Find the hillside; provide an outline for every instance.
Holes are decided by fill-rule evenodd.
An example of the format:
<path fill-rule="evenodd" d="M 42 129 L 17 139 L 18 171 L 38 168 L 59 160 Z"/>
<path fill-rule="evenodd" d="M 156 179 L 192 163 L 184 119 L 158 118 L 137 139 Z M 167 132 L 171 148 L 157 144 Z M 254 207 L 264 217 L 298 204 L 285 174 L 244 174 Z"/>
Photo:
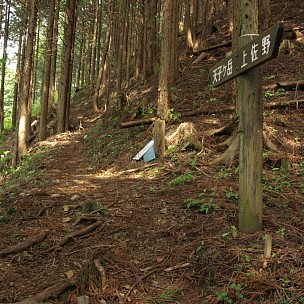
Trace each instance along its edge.
<path fill-rule="evenodd" d="M 209 165 L 227 149 L 221 144 L 230 136 L 220 132 L 216 135 L 210 135 L 230 122 L 233 116 L 233 103 L 225 98 L 225 87 L 214 89 L 208 83 L 208 68 L 224 57 L 229 48 L 225 47 L 209 51 L 207 57 L 195 63 L 196 58 L 182 53 L 180 57 L 181 72 L 173 91 L 171 129 L 183 122 L 193 122 L 204 149 L 168 149 L 167 158 L 146 163 L 131 160 L 152 137 L 153 126 L 149 124 L 126 128 L 120 127 L 122 122 L 155 116 L 158 90 L 156 78 L 151 78 L 148 83 L 131 85 L 123 109 L 112 109 L 101 115 L 92 115 L 92 89 L 83 88 L 73 96 L 71 115 L 71 131 L 52 136 L 42 143 L 33 143 L 29 156 L 21 167 L 12 173 L 2 177 L 0 188 L 0 303 L 158 303 L 178 303 L 183 304 L 216 303 L 304 303 L 304 198 L 304 170 L 303 87 L 277 89 L 276 84 L 288 81 L 304 80 L 304 50 L 292 34 L 291 28 L 304 25 L 304 8 L 290 1 L 286 5 L 273 0 L 273 20 L 283 20 L 285 26 L 284 39 L 291 41 L 292 51 L 288 54 L 280 53 L 278 57 L 263 66 L 264 104 L 264 132 L 277 149 L 274 153 L 265 148 L 263 173 L 264 201 L 263 230 L 253 234 L 244 234 L 238 231 L 238 163 L 236 158 L 230 165 Z M 209 46 L 224 42 L 229 39 L 227 34 L 214 32 L 208 41 Z M 264 259 L 265 235 L 272 236 L 271 258 Z"/>

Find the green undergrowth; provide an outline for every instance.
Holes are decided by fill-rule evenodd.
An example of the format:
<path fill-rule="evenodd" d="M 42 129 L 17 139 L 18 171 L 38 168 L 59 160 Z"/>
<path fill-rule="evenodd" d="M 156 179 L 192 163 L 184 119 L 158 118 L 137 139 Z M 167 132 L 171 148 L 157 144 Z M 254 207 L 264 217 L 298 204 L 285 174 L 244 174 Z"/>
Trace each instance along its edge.
<path fill-rule="evenodd" d="M 4 170 L 1 170 L 1 174 L 3 178 L 3 180 L 0 186 L 0 190 L 10 193 L 10 196 L 13 196 L 17 193 L 22 191 L 27 188 L 32 187 L 44 185 L 47 181 L 42 176 L 45 170 L 46 170 L 44 164 L 47 163 L 50 156 L 49 150 L 45 148 L 40 148 L 36 152 L 25 156 L 22 162 L 17 168 L 13 168 L 11 164 L 11 157 L 9 153 L 3 155 L 8 158 L 6 164 Z"/>
<path fill-rule="evenodd" d="M 94 127 L 90 129 L 83 139 L 86 155 L 88 155 L 90 160 L 90 165 L 97 168 L 101 163 L 106 164 L 110 164 L 117 161 L 117 159 L 122 157 L 131 161 L 132 157 L 136 155 L 140 148 L 141 150 L 148 140 L 146 132 L 146 127 L 144 126 L 122 129 L 119 125 L 120 121 L 119 118 L 113 118 L 109 119 L 102 119 L 97 122 Z"/>

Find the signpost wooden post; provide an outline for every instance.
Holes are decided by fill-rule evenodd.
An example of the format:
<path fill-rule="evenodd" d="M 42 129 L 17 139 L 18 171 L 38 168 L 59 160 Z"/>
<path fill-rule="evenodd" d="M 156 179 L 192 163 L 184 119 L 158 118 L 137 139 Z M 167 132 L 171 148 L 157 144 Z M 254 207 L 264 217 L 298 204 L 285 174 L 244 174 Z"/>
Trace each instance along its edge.
<path fill-rule="evenodd" d="M 261 80 L 261 74 L 259 70 L 259 66 L 269 60 L 277 56 L 283 33 L 283 24 L 279 22 L 275 25 L 264 32 L 260 35 L 244 35 L 240 37 L 239 44 L 241 46 L 237 51 L 214 66 L 209 71 L 209 77 L 212 85 L 216 87 L 228 81 L 238 77 L 238 105 L 240 146 L 239 159 L 239 229 L 243 232 L 251 233 L 262 229 L 262 163 L 263 115 L 263 106 Z"/>

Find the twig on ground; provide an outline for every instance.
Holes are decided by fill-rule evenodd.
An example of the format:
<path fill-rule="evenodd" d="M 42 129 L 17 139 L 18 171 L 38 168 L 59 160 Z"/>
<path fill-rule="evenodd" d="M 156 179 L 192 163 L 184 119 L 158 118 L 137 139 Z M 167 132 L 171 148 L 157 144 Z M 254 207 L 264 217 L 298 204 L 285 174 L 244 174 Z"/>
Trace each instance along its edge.
<path fill-rule="evenodd" d="M 178 265 L 166 268 L 167 269 L 164 269 L 165 272 L 169 272 L 177 269 L 184 268 L 190 266 L 190 263 L 184 263 L 179 265 Z"/>
<path fill-rule="evenodd" d="M 43 215 L 43 213 L 47 210 L 53 206 L 50 205 L 46 205 L 48 206 L 45 206 L 38 212 L 36 216 L 37 218 Z"/>

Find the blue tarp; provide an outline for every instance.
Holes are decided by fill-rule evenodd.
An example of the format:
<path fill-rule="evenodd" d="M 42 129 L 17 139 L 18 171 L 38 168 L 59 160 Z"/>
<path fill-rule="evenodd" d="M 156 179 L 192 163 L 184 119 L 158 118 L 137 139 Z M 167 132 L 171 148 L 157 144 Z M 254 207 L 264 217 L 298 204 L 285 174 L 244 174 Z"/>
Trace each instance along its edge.
<path fill-rule="evenodd" d="M 133 160 L 137 160 L 137 161 L 143 158 L 144 162 L 148 162 L 156 158 L 154 150 L 154 140 L 150 140 L 144 148 L 137 154 L 133 158 Z"/>

